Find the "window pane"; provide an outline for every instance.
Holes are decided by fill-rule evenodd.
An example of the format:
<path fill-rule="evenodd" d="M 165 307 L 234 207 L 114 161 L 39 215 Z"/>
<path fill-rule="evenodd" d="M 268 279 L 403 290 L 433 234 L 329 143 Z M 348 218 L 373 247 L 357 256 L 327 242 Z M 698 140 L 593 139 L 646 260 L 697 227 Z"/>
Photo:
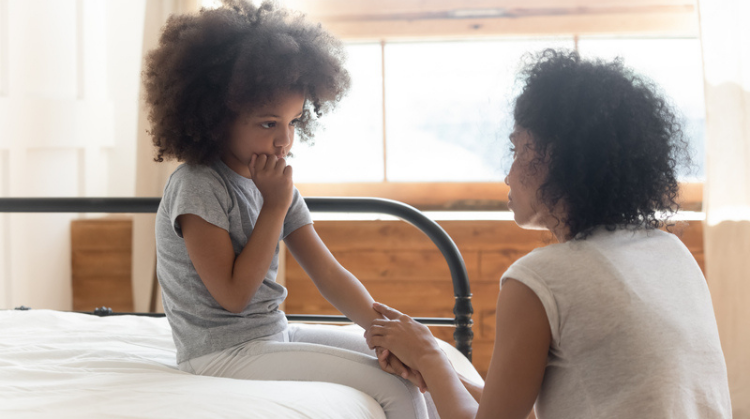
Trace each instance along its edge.
<path fill-rule="evenodd" d="M 512 129 L 511 107 L 516 74 L 520 66 L 520 58 L 526 51 L 535 51 L 550 47 L 574 48 L 572 39 L 434 42 L 386 44 L 385 53 L 387 172 L 389 181 L 502 181 L 510 165 L 507 138 Z"/>
<path fill-rule="evenodd" d="M 382 75 L 381 48 L 380 44 L 347 44 L 348 59 L 346 65 L 351 77 L 351 88 L 348 94 L 337 106 L 333 112 L 320 118 L 321 125 L 316 132 L 314 145 L 296 143 L 292 149 L 294 156 L 289 159 L 294 168 L 295 182 L 352 182 L 381 181 L 383 177 L 382 114 Z"/>
<path fill-rule="evenodd" d="M 680 175 L 682 179 L 703 181 L 705 177 L 705 111 L 701 51 L 699 39 L 579 39 L 579 51 L 583 57 L 597 57 L 610 60 L 618 56 L 622 57 L 626 66 L 654 81 L 671 101 L 676 109 L 681 115 L 683 128 L 692 148 L 691 152 L 694 163 L 694 171 L 690 173 L 683 171 Z"/>

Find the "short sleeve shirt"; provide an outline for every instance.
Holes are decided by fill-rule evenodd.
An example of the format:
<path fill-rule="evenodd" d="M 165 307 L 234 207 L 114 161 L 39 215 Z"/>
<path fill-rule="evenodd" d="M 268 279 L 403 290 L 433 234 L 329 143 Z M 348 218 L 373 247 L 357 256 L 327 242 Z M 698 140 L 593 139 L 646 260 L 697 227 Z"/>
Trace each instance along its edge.
<path fill-rule="evenodd" d="M 288 293 L 286 289 L 275 281 L 278 270 L 278 244 L 271 264 L 259 289 L 241 313 L 233 313 L 224 309 L 209 293 L 190 260 L 177 218 L 184 214 L 193 214 L 228 232 L 236 256 L 242 251 L 252 233 L 263 203 L 262 195 L 252 180 L 239 175 L 222 162 L 218 161 L 210 166 L 183 164 L 174 171 L 167 182 L 156 218 L 157 276 L 161 286 L 164 309 L 171 326 L 176 347 L 178 363 L 233 346 L 257 338 L 272 335 L 283 331 L 287 325 L 284 313 L 278 309 Z M 283 239 L 297 229 L 313 222 L 303 198 L 295 187 L 292 203 L 287 213 L 279 240 Z"/>
<path fill-rule="evenodd" d="M 732 417 L 727 372 L 708 287 L 697 263 L 683 243 L 674 235 L 662 231 L 620 227 L 613 232 L 601 227 L 585 240 L 574 240 L 537 249 L 518 260 L 504 273 L 501 282 L 511 278 L 528 286 L 538 297 L 545 309 L 551 330 L 552 341 L 543 383 L 535 407 L 539 419 L 551 417 L 563 419 L 629 418 L 723 419 Z"/>

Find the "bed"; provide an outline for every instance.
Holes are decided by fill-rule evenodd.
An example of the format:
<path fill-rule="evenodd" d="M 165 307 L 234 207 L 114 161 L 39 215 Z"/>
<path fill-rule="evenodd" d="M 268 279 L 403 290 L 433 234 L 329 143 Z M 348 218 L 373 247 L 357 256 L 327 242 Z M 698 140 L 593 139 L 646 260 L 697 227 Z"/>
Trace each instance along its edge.
<path fill-rule="evenodd" d="M 0 417 L 7 418 L 173 418 L 385 418 L 382 410 L 372 397 L 343 385 L 318 382 L 257 381 L 197 376 L 178 371 L 175 362 L 175 349 L 167 320 L 160 313 L 114 313 L 105 308 L 89 313 L 20 308 L 0 311 Z M 454 243 L 438 225 L 416 209 L 394 201 L 370 198 L 305 198 L 312 212 L 370 212 L 394 215 L 416 226 L 434 242 L 448 262 L 455 293 L 455 318 L 418 318 L 423 324 L 455 326 L 456 348 L 441 340 L 441 346 L 461 375 L 478 382 L 482 380 L 471 364 L 471 294 L 463 261 Z M 1 198 L 0 212 L 59 212 L 132 213 L 155 212 L 160 198 Z M 290 321 L 337 323 L 347 322 L 343 316 L 288 315 Z M 317 327 L 339 327 L 352 333 L 363 333 L 359 326 L 323 324 Z"/>

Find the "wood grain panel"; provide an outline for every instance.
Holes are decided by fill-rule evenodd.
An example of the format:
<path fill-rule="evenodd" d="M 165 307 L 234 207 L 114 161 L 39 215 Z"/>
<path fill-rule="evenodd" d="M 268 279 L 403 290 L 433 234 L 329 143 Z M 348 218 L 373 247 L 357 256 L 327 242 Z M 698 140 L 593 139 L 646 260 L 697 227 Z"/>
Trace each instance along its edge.
<path fill-rule="evenodd" d="M 486 281 L 499 281 L 502 275 L 516 260 L 530 252 L 525 249 L 506 249 L 494 251 L 484 251 L 480 253 L 479 260 L 480 272 L 479 279 Z"/>
<path fill-rule="evenodd" d="M 444 280 L 450 282 L 450 272 L 447 263 L 442 255 L 438 250 L 430 251 L 382 250 L 364 250 L 360 251 L 336 251 L 332 252 L 335 258 L 346 268 L 362 281 L 393 280 L 424 281 Z M 463 255 L 469 277 L 479 276 L 478 252 L 470 252 Z M 286 278 L 303 278 L 307 275 L 298 264 L 289 262 L 287 268 Z"/>
<path fill-rule="evenodd" d="M 74 273 L 74 277 L 95 277 L 99 276 L 114 277 L 129 277 L 131 270 L 131 252 L 115 249 L 80 250 L 76 248 L 72 252 L 72 270 Z"/>
<path fill-rule="evenodd" d="M 441 39 L 475 37 L 528 36 L 600 35 L 605 34 L 669 36 L 698 36 L 698 29 L 695 12 L 668 11 L 660 12 L 632 14 L 622 13 L 597 13 L 574 15 L 532 15 L 494 18 L 470 17 L 462 19 L 444 18 L 412 20 L 401 19 L 385 20 L 346 20 L 322 22 L 325 29 L 342 39 L 400 39 L 433 38 Z"/>
<path fill-rule="evenodd" d="M 73 297 L 73 309 L 77 311 L 93 311 L 95 308 L 103 306 L 109 307 L 118 312 L 133 312 L 133 301 L 130 277 L 118 276 L 103 276 L 83 277 L 77 276 L 73 278 L 72 286 L 74 290 Z"/>
<path fill-rule="evenodd" d="M 412 226 L 400 221 L 318 221 L 315 228 L 341 263 L 361 279 L 374 298 L 413 316 L 453 317 L 453 295 L 446 263 L 428 238 Z M 484 377 L 488 368 L 495 337 L 495 310 L 501 274 L 515 261 L 535 248 L 556 242 L 548 232 L 522 230 L 512 221 L 478 221 L 440 221 L 439 223 L 454 240 L 465 259 L 473 297 L 474 364 Z M 306 313 L 339 314 L 336 310 L 320 296 L 313 284 L 290 256 L 287 260 L 287 283 L 290 293 L 286 306 L 289 313 Z M 692 253 L 699 265 L 703 268 L 703 244 L 702 223 L 698 221 L 682 222 L 672 229 Z M 453 343 L 453 329 L 432 327 L 433 333 L 443 340 Z"/>
<path fill-rule="evenodd" d="M 394 249 L 425 250 L 434 250 L 435 246 L 428 237 L 413 227 L 401 221 L 379 221 L 375 222 L 361 221 L 315 221 L 315 228 L 321 238 L 332 252 L 341 251 L 350 251 Z"/>
<path fill-rule="evenodd" d="M 75 220 L 71 222 L 71 243 L 73 302 L 73 310 L 90 311 L 97 307 L 106 306 L 116 311 L 127 312 L 133 311 L 133 300 L 131 279 L 132 265 L 132 219 L 103 218 L 97 219 Z"/>
<path fill-rule="evenodd" d="M 438 222 L 453 239 L 461 251 L 472 250 L 513 249 L 527 252 L 555 241 L 553 237 L 548 231 L 523 230 L 512 220 L 499 221 L 491 220 L 478 220 L 476 221 L 442 221 Z"/>
<path fill-rule="evenodd" d="M 429 238 L 411 225 L 401 221 L 316 221 L 315 229 L 331 251 L 343 251 L 385 249 L 432 250 L 436 248 Z M 447 232 L 462 252 L 472 250 L 506 249 L 510 248 L 529 251 L 554 241 L 549 232 L 520 229 L 513 221 L 476 220 L 478 221 L 438 221 L 439 225 Z"/>
<path fill-rule="evenodd" d="M 421 210 L 494 210 L 507 211 L 507 196 L 510 188 L 503 182 L 473 182 L 469 183 L 447 182 L 369 182 L 365 183 L 330 183 L 318 184 L 314 183 L 296 184 L 302 196 L 322 196 L 343 197 L 360 196 L 375 197 L 395 200 L 406 203 Z"/>
<path fill-rule="evenodd" d="M 565 35 L 580 34 L 612 34 L 617 33 L 689 35 L 697 34 L 696 8 L 692 0 L 548 0 L 531 2 L 519 0 L 508 1 L 474 0 L 470 1 L 450 0 L 423 1 L 417 0 L 358 1 L 342 0 L 307 1 L 303 0 L 289 0 L 286 6 L 305 12 L 311 20 L 320 22 L 337 36 L 345 39 L 360 38 L 380 39 L 397 38 L 451 37 L 553 34 Z"/>
<path fill-rule="evenodd" d="M 666 230 L 675 234 L 686 246 L 691 252 L 703 252 L 703 221 L 681 221 L 672 227 L 668 227 Z"/>
<path fill-rule="evenodd" d="M 415 283 L 407 281 L 377 281 L 371 282 L 363 281 L 373 298 L 412 316 L 431 316 L 453 317 L 454 295 L 452 285 L 443 281 L 424 281 Z M 337 310 L 321 296 L 310 279 L 287 278 L 287 286 L 289 290 L 289 295 L 286 302 L 286 312 L 296 314 L 312 313 L 323 314 L 338 314 Z M 471 284 L 472 298 L 472 303 L 477 311 L 476 307 L 494 307 L 497 296 L 497 285 L 493 283 L 476 282 Z"/>
<path fill-rule="evenodd" d="M 459 10 L 485 10 L 498 8 L 531 10 L 540 9 L 566 9 L 580 12 L 591 9 L 661 9 L 665 7 L 676 7 L 689 10 L 694 9 L 694 0 L 533 0 L 429 0 L 381 0 L 374 2 L 367 0 L 287 0 L 283 3 L 288 7 L 306 12 L 313 17 L 353 16 L 362 15 L 369 16 L 439 12 L 445 12 Z"/>
<path fill-rule="evenodd" d="M 71 223 L 71 244 L 73 248 L 80 250 L 86 249 L 101 250 L 119 249 L 130 251 L 132 247 L 132 220 L 128 219 L 115 219 L 108 218 L 102 219 L 73 220 Z"/>
<path fill-rule="evenodd" d="M 295 183 L 303 196 L 350 197 L 357 196 L 376 197 L 396 200 L 410 205 L 422 210 L 462 210 L 475 211 L 479 210 L 496 211 L 507 211 L 507 199 L 509 188 L 504 182 L 385 182 L 331 183 Z M 678 202 L 683 210 L 700 212 L 702 208 L 703 188 L 703 183 L 681 183 L 679 189 Z"/>

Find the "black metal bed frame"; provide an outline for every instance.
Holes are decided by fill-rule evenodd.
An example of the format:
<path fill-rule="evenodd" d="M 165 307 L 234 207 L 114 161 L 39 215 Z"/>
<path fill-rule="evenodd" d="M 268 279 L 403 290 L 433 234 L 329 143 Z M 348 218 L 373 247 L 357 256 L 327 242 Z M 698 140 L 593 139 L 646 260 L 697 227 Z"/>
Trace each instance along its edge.
<path fill-rule="evenodd" d="M 427 235 L 439 249 L 446 260 L 451 274 L 455 298 L 454 310 L 455 318 L 414 318 L 427 325 L 448 326 L 455 326 L 454 336 L 456 348 L 470 360 L 472 356 L 473 324 L 471 317 L 473 313 L 469 281 L 464 262 L 456 245 L 447 233 L 435 222 L 413 207 L 397 201 L 377 198 L 351 198 L 309 197 L 305 200 L 311 212 L 360 213 L 377 213 L 395 216 L 411 224 Z M 161 198 L 77 198 L 0 198 L 0 213 L 155 213 L 158 208 Z M 348 318 L 341 316 L 315 315 L 286 315 L 289 321 L 333 323 L 349 322 Z M 142 316 L 163 317 L 164 313 L 119 313 L 103 307 L 87 313 L 101 316 L 130 314 Z M 29 309 L 24 306 L 18 309 Z"/>

